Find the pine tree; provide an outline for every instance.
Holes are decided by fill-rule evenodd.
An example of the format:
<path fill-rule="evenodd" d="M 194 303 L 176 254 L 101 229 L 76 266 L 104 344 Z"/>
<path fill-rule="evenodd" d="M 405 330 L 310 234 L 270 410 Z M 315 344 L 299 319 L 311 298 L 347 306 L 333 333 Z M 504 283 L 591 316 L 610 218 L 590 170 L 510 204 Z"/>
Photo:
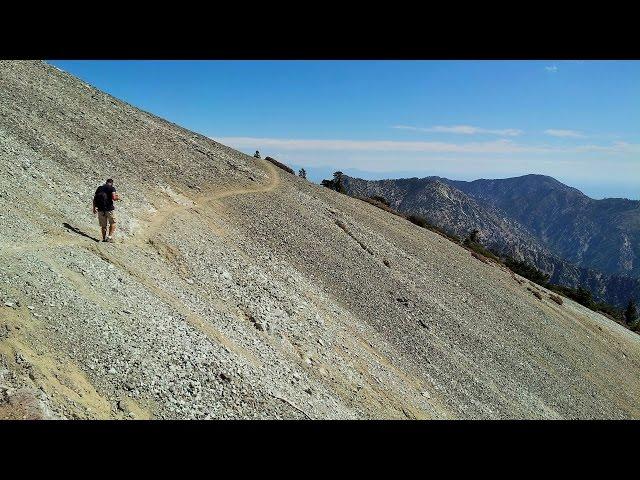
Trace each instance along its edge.
<path fill-rule="evenodd" d="M 301 168 L 298 173 L 299 177 L 306 179 L 306 170 L 303 168 Z"/>
<path fill-rule="evenodd" d="M 336 171 L 333 175 L 334 179 L 333 181 L 334 189 L 339 192 L 341 193 L 345 193 L 345 189 L 343 183 L 342 178 L 344 174 L 340 171 Z"/>
<path fill-rule="evenodd" d="M 579 286 L 576 291 L 576 296 L 575 300 L 579 303 L 587 307 L 588 308 L 592 308 L 594 305 L 593 297 L 591 292 L 585 288 L 581 286 Z"/>
<path fill-rule="evenodd" d="M 480 233 L 478 229 L 475 229 L 470 232 L 465 240 L 464 239 L 464 244 L 468 246 L 479 243 L 478 240 L 478 234 Z"/>
<path fill-rule="evenodd" d="M 345 194 L 346 190 L 343 184 L 343 173 L 339 171 L 333 172 L 333 180 L 325 179 L 321 181 L 321 185 L 341 193 Z"/>
<path fill-rule="evenodd" d="M 632 325 L 636 323 L 638 319 L 638 316 L 636 302 L 632 299 L 630 299 L 625 312 L 625 317 L 627 325 Z"/>

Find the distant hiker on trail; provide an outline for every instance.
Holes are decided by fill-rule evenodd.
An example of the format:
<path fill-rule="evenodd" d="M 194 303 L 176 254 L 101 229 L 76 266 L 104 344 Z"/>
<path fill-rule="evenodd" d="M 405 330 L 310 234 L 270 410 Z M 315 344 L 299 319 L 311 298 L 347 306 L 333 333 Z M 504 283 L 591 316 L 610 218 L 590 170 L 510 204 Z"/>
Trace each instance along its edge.
<path fill-rule="evenodd" d="M 93 214 L 98 214 L 98 218 L 101 229 L 103 242 L 114 242 L 113 236 L 115 232 L 116 224 L 116 217 L 114 211 L 114 200 L 119 200 L 119 197 L 116 193 L 116 189 L 114 188 L 112 179 L 107 179 L 104 185 L 99 186 L 95 193 L 93 201 Z M 109 222 L 109 230 L 107 236 L 107 225 Z"/>

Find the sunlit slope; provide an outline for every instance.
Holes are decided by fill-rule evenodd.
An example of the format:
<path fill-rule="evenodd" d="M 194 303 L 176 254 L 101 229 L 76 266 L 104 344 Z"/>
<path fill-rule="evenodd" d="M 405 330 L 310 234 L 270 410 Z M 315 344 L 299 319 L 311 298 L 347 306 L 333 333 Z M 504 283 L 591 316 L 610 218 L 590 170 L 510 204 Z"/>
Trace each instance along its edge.
<path fill-rule="evenodd" d="M 640 337 L 570 301 L 557 306 L 543 290 L 541 301 L 503 269 L 482 263 L 446 239 L 362 202 L 306 182 L 279 169 L 127 105 L 41 62 L 0 62 L 0 192 L 2 231 L 0 242 L 0 418 L 638 418 Z M 124 200 L 117 205 L 119 244 L 97 243 L 98 224 L 90 209 L 93 191 L 106 177 L 113 177 Z"/>

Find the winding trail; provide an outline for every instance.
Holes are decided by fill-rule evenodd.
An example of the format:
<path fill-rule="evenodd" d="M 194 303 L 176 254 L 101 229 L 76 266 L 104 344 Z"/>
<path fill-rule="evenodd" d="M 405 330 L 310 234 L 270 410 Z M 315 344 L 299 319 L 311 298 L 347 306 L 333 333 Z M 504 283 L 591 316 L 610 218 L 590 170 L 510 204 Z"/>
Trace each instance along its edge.
<path fill-rule="evenodd" d="M 109 244 L 103 244 L 79 235 L 56 234 L 43 236 L 39 241 L 0 244 L 0 259 L 32 252 L 74 286 L 81 295 L 96 304 L 104 306 L 104 301 L 89 288 L 81 275 L 56 262 L 55 248 L 66 247 L 78 247 L 88 251 L 132 276 L 142 286 L 154 294 L 158 299 L 183 316 L 188 324 L 245 361 L 260 369 L 262 362 L 253 353 L 235 342 L 199 314 L 191 310 L 182 300 L 160 286 L 145 272 Z M 12 323 L 21 326 L 23 334 L 19 337 L 13 336 L 0 346 L 0 353 L 12 354 L 9 347 L 21 352 L 37 370 L 39 385 L 52 395 L 73 400 L 67 407 L 82 419 L 87 414 L 79 406 L 89 407 L 98 418 L 114 418 L 109 401 L 93 385 L 80 366 L 62 352 L 50 348 L 33 325 L 33 319 L 29 312 L 9 312 L 16 317 Z M 193 203 L 189 205 L 177 205 L 162 209 L 129 241 L 114 245 L 124 247 L 153 248 L 151 240 L 175 216 L 185 214 L 194 209 L 201 208 L 211 202 L 232 196 L 258 194 L 275 190 L 281 181 L 278 169 L 268 162 L 263 161 L 259 164 L 268 176 L 268 182 L 251 187 L 229 188 L 210 195 L 201 195 L 190 199 Z M 129 408 L 134 412 L 137 418 L 153 418 L 152 413 L 139 405 L 133 399 L 127 399 Z M 22 416 L 24 412 L 11 412 L 0 409 L 0 418 L 9 418 L 13 414 Z M 308 414 L 285 399 L 278 397 L 309 418 Z M 227 305 L 219 305 L 221 311 L 233 314 Z M 38 354 L 31 348 L 31 344 L 38 345 Z M 141 352 L 145 357 L 149 352 Z"/>
<path fill-rule="evenodd" d="M 150 220 L 146 226 L 133 235 L 131 241 L 125 244 L 141 246 L 153 238 L 157 232 L 161 230 L 169 220 L 175 216 L 196 208 L 216 200 L 234 196 L 269 192 L 274 190 L 282 183 L 277 167 L 264 159 L 260 164 L 267 172 L 269 182 L 252 188 L 243 187 L 221 190 L 211 195 L 199 195 L 192 199 L 193 205 L 177 205 L 164 208 Z M 28 252 L 41 251 L 56 247 L 79 245 L 84 247 L 95 242 L 75 238 L 70 238 L 58 235 L 42 237 L 44 241 L 0 244 L 0 255 L 14 255 Z"/>
<path fill-rule="evenodd" d="M 165 209 L 153 219 L 149 225 L 139 233 L 134 236 L 133 243 L 138 244 L 148 242 L 174 215 L 185 212 L 216 200 L 233 196 L 269 192 L 275 190 L 280 183 L 280 176 L 276 166 L 265 160 L 263 164 L 268 172 L 269 182 L 265 185 L 260 185 L 254 188 L 235 188 L 219 191 L 211 195 L 203 195 L 197 196 L 192 200 L 194 205 L 178 205 Z"/>

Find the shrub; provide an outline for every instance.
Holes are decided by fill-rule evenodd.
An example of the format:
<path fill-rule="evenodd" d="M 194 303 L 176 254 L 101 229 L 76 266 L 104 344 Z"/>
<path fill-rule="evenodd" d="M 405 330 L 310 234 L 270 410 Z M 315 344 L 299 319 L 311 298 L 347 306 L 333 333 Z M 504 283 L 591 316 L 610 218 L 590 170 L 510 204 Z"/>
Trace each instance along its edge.
<path fill-rule="evenodd" d="M 254 155 L 255 158 L 259 159 L 261 158 L 260 154 L 258 150 L 257 149 Z"/>
<path fill-rule="evenodd" d="M 511 271 L 540 285 L 546 286 L 550 276 L 540 271 L 532 265 L 528 264 L 528 263 L 516 260 L 508 256 L 505 260 L 505 264 Z"/>
<path fill-rule="evenodd" d="M 384 197 L 380 196 L 372 196 L 371 199 L 381 203 L 387 206 L 388 207 L 390 207 L 390 204 Z"/>
<path fill-rule="evenodd" d="M 467 249 L 483 256 L 487 258 L 490 258 L 498 263 L 502 263 L 502 262 L 498 255 L 493 252 L 481 244 L 478 239 L 479 229 L 475 229 L 470 232 L 468 236 L 463 240 L 462 245 L 466 247 Z M 459 237 L 455 237 L 459 241 Z"/>
<path fill-rule="evenodd" d="M 546 287 L 548 288 L 552 291 L 565 297 L 573 299 L 573 290 L 572 288 L 554 284 L 550 284 Z"/>
<path fill-rule="evenodd" d="M 615 307 L 605 302 L 598 302 L 594 304 L 592 310 L 594 310 L 606 314 L 614 319 L 619 322 L 624 322 L 624 315 L 622 310 Z"/>
<path fill-rule="evenodd" d="M 592 310 L 603 314 L 609 318 L 613 319 L 619 322 L 623 322 L 623 312 L 614 306 L 605 302 L 598 302 L 594 301 L 591 292 L 581 286 L 575 289 L 561 285 L 549 284 L 548 288 L 556 293 L 571 299 Z"/>
<path fill-rule="evenodd" d="M 404 218 L 405 216 L 392 208 L 387 204 L 383 203 L 374 197 L 363 197 L 357 196 L 359 197 L 353 197 L 368 203 L 376 207 L 386 211 L 394 215 L 399 216 Z"/>
<path fill-rule="evenodd" d="M 430 225 L 424 217 L 418 215 L 412 214 L 406 217 L 409 221 L 423 228 L 427 228 Z"/>
<path fill-rule="evenodd" d="M 478 229 L 474 229 L 473 231 L 469 233 L 468 237 L 465 239 L 465 243 L 479 243 L 478 238 L 479 231 Z"/>
<path fill-rule="evenodd" d="M 275 165 L 283 170 L 284 170 L 291 174 L 295 174 L 294 170 L 282 163 L 269 156 L 268 156 L 264 159 Z"/>
<path fill-rule="evenodd" d="M 561 297 L 557 295 L 551 294 L 549 296 L 550 299 L 559 305 L 563 305 L 563 301 Z"/>
<path fill-rule="evenodd" d="M 631 325 L 636 323 L 638 319 L 638 316 L 636 304 L 634 300 L 630 299 L 624 313 L 625 320 L 627 324 Z"/>
<path fill-rule="evenodd" d="M 575 300 L 579 303 L 591 309 L 593 309 L 595 306 L 591 292 L 585 288 L 579 286 L 575 292 Z"/>
<path fill-rule="evenodd" d="M 536 290 L 532 291 L 533 295 L 540 300 L 542 300 L 542 296 L 539 291 L 534 291 Z"/>
<path fill-rule="evenodd" d="M 490 258 L 496 262 L 501 263 L 501 261 L 499 257 L 491 251 L 479 243 L 469 242 L 465 240 L 464 245 L 470 250 L 487 258 Z"/>
<path fill-rule="evenodd" d="M 473 251 L 471 252 L 471 256 L 472 256 L 477 259 L 486 264 L 489 264 L 489 261 L 484 256 Z"/>
<path fill-rule="evenodd" d="M 306 170 L 303 168 L 301 168 L 298 172 L 298 176 L 304 179 L 308 178 L 307 177 L 306 174 Z"/>

